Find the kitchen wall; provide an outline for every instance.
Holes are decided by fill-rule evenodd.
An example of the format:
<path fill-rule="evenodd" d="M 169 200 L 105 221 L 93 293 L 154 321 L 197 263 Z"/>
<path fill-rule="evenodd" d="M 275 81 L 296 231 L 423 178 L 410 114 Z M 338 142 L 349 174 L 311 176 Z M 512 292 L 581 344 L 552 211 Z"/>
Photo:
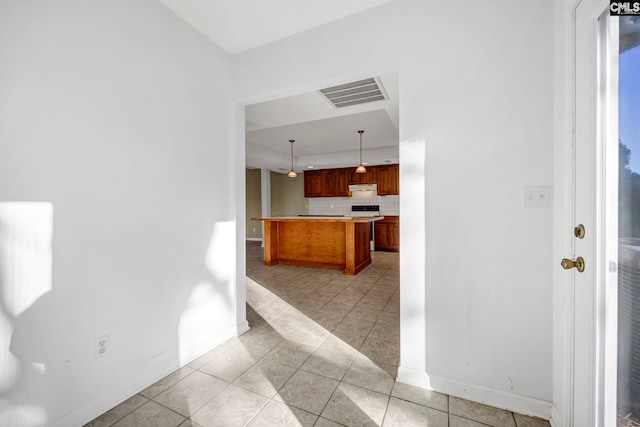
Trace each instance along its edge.
<path fill-rule="evenodd" d="M 234 90 L 239 102 L 250 103 L 273 99 L 391 72 L 399 72 L 400 100 L 400 211 L 401 345 L 400 380 L 490 404 L 548 418 L 552 408 L 552 268 L 558 264 L 552 257 L 552 209 L 524 209 L 522 201 L 523 187 L 553 185 L 554 89 L 553 1 L 511 2 L 497 0 L 457 2 L 454 18 L 449 3 L 432 0 L 399 0 L 234 56 Z"/>
<path fill-rule="evenodd" d="M 0 425 L 13 427 L 80 426 L 242 329 L 235 316 L 244 319 L 244 300 L 236 307 L 235 257 L 236 247 L 236 188 L 234 110 L 231 88 L 231 58 L 155 0 L 0 1 L 0 298 Z M 95 338 L 109 335 L 108 355 L 95 359 Z"/>
<path fill-rule="evenodd" d="M 353 197 L 328 197 L 308 198 L 309 208 L 309 213 L 320 215 L 324 214 L 333 215 L 351 215 L 351 206 L 356 205 L 379 205 L 381 214 L 384 215 L 399 215 L 399 196 L 378 196 L 376 192 L 353 192 Z"/>
<path fill-rule="evenodd" d="M 298 173 L 297 178 L 289 178 L 287 174 L 283 174 L 271 171 L 270 175 L 271 179 L 271 212 L 272 216 L 285 216 L 303 214 L 309 214 L 309 206 L 307 200 L 304 196 L 304 178 L 302 173 Z"/>
<path fill-rule="evenodd" d="M 261 169 L 246 169 L 246 238 L 261 239 L 263 227 L 261 222 L 251 221 L 251 218 L 262 216 L 261 193 Z"/>

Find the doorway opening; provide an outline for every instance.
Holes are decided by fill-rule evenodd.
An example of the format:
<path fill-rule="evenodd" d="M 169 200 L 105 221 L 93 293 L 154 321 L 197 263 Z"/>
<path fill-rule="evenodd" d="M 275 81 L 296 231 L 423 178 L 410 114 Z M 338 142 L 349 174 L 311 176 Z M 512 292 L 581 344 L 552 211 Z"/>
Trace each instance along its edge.
<path fill-rule="evenodd" d="M 387 74 L 373 78 L 384 94 L 372 102 L 339 107 L 321 90 L 245 106 L 246 226 L 247 319 L 252 330 L 240 339 L 254 340 L 258 333 L 271 346 L 263 357 L 299 370 L 284 384 L 273 384 L 274 387 L 294 387 L 295 377 L 315 374 L 374 391 L 389 393 L 394 384 L 399 362 L 400 335 L 399 218 L 399 137 L 398 74 Z M 387 228 L 375 227 L 371 245 L 371 264 L 352 276 L 341 270 L 281 264 L 266 267 L 263 263 L 263 224 L 251 218 L 287 216 L 317 216 L 345 218 L 353 215 L 352 207 L 375 206 L 391 225 Z M 354 174 L 361 161 L 369 173 Z M 366 186 L 368 191 L 359 192 L 349 184 Z M 375 182 L 354 182 L 361 175 Z M 287 176 L 291 169 L 295 170 L 297 177 Z M 309 179 L 321 175 L 321 180 Z M 345 99 L 352 94 L 344 93 Z"/>

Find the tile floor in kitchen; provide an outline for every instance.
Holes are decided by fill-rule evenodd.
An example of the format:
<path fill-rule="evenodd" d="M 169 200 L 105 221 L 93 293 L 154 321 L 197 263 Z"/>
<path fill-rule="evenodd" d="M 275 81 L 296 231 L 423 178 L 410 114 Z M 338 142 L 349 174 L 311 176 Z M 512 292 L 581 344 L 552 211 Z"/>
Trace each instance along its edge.
<path fill-rule="evenodd" d="M 374 252 L 372 264 L 356 276 L 346 276 L 339 271 L 287 266 L 263 267 L 260 242 L 247 242 L 247 316 L 252 329 L 238 338 L 232 338 L 186 366 L 169 375 L 91 422 L 87 426 L 270 426 L 444 426 L 454 427 L 497 426 L 550 426 L 547 421 L 515 414 L 462 399 L 394 382 L 399 358 L 399 258 L 397 253 Z"/>

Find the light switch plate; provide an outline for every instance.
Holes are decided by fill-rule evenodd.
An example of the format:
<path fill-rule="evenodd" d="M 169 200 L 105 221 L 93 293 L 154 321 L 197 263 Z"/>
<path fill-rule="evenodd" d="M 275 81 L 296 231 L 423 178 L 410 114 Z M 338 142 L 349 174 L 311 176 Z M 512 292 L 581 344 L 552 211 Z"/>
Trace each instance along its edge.
<path fill-rule="evenodd" d="M 551 188 L 547 186 L 538 186 L 534 187 L 523 187 L 523 208 L 547 208 L 551 206 Z"/>

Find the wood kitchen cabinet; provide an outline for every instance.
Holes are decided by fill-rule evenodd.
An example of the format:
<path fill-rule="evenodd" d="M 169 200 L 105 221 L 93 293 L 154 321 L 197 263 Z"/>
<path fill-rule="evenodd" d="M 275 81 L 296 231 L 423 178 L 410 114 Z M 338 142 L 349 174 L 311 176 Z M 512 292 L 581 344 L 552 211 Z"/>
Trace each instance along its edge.
<path fill-rule="evenodd" d="M 375 222 L 374 230 L 375 250 L 399 252 L 399 216 L 387 216 L 385 215 L 383 220 Z"/>
<path fill-rule="evenodd" d="M 366 173 L 355 173 L 356 168 L 350 168 L 349 181 L 350 184 L 376 184 L 376 167 L 372 166 L 366 166 Z"/>
<path fill-rule="evenodd" d="M 349 195 L 348 184 L 349 169 L 333 169 L 306 171 L 304 173 L 304 179 L 305 197 L 340 197 Z"/>
<path fill-rule="evenodd" d="M 376 167 L 377 189 L 377 194 L 381 196 L 388 195 L 399 195 L 399 165 L 397 164 L 390 165 L 378 166 Z"/>
<path fill-rule="evenodd" d="M 315 170 L 309 170 L 304 172 L 304 187 L 305 197 L 345 197 L 350 195 L 348 186 L 354 184 L 377 184 L 377 194 L 381 196 L 390 195 L 399 195 L 399 164 L 391 164 L 393 165 L 371 166 L 366 166 L 367 172 L 361 174 L 355 173 L 356 168 L 346 168 Z"/>
<path fill-rule="evenodd" d="M 321 196 L 326 197 L 335 197 L 335 171 L 331 169 L 329 170 L 321 170 L 321 181 L 322 179 L 321 192 L 322 190 Z"/>
<path fill-rule="evenodd" d="M 334 195 L 337 197 L 342 197 L 349 196 L 349 191 L 348 187 L 349 183 L 349 174 L 350 168 L 343 168 L 339 169 L 335 169 L 334 174 Z"/>
<path fill-rule="evenodd" d="M 305 171 L 303 175 L 304 175 L 304 189 L 305 197 L 319 197 L 323 196 L 323 178 L 322 171 L 319 170 L 315 171 Z"/>

